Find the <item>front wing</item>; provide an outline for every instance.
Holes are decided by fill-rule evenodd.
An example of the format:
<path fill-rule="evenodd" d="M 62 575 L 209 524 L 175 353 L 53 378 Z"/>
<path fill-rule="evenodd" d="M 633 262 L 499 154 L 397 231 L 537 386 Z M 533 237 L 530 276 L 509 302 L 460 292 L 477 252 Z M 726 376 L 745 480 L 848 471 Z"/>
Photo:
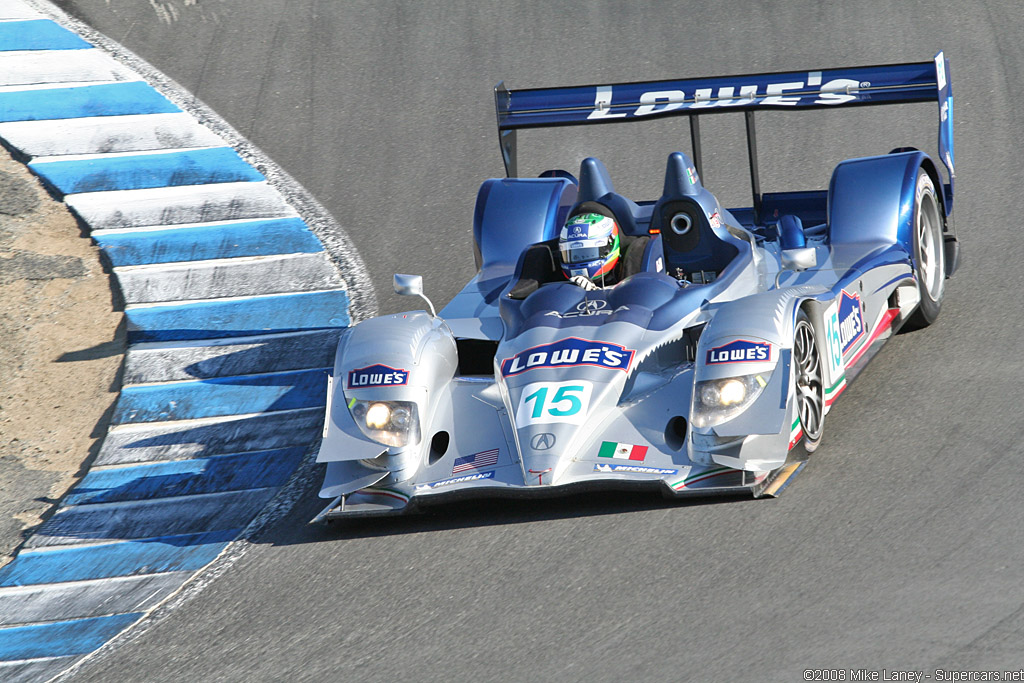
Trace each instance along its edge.
<path fill-rule="evenodd" d="M 807 455 L 801 446 L 793 448 L 786 464 L 776 470 L 758 473 L 714 465 L 708 466 L 692 465 L 664 468 L 625 464 L 621 461 L 605 465 L 588 462 L 575 463 L 581 471 L 593 467 L 590 477 L 562 485 L 548 486 L 528 486 L 505 480 L 522 479 L 521 469 L 516 466 L 469 472 L 445 480 L 415 485 L 405 484 L 367 487 L 333 500 L 312 522 L 329 521 L 342 518 L 401 515 L 420 512 L 433 505 L 483 498 L 508 499 L 539 499 L 602 491 L 660 491 L 665 498 L 728 496 L 776 497 L 804 465 Z M 544 472 L 533 474 L 542 478 Z"/>

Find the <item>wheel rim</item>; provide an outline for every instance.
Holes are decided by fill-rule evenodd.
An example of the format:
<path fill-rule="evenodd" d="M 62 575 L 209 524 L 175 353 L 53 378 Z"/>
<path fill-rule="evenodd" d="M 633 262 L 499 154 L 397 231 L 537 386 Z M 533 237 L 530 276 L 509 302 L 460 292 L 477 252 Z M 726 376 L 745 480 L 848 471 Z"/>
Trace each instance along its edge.
<path fill-rule="evenodd" d="M 941 235 L 941 225 L 934 193 L 925 192 L 922 196 L 920 209 L 918 213 L 916 230 L 918 246 L 919 276 L 922 280 L 923 288 L 932 301 L 938 301 L 941 297 L 945 280 L 943 250 Z"/>
<path fill-rule="evenodd" d="M 805 435 L 812 442 L 820 438 L 822 430 L 823 406 L 823 385 L 820 359 L 814 341 L 813 329 L 805 319 L 797 323 L 794 345 L 797 403 L 801 425 Z"/>

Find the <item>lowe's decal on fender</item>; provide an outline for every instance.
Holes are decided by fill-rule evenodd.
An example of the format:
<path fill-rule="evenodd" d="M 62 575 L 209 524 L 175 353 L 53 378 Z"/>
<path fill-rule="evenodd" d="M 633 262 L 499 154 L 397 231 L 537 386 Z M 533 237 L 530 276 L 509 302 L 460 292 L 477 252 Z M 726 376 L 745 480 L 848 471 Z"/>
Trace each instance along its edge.
<path fill-rule="evenodd" d="M 741 362 L 767 362 L 772 360 L 772 345 L 767 342 L 757 342 L 739 339 L 708 350 L 705 363 L 707 365 Z"/>
<path fill-rule="evenodd" d="M 628 371 L 635 352 L 615 343 L 593 341 L 573 337 L 530 348 L 502 361 L 501 368 L 502 375 L 508 377 L 533 369 L 578 366 L 586 365 L 624 371 Z"/>
<path fill-rule="evenodd" d="M 843 289 L 840 297 L 839 312 L 841 349 L 844 354 L 862 337 L 865 332 L 862 313 L 860 294 L 849 294 Z"/>
<path fill-rule="evenodd" d="M 488 479 L 493 479 L 496 472 L 492 470 L 487 472 L 472 474 L 444 480 L 416 485 L 415 490 L 420 491 L 431 490 L 450 485 Z"/>
<path fill-rule="evenodd" d="M 348 373 L 348 381 L 347 388 L 351 389 L 376 387 L 406 385 L 408 380 L 408 370 L 398 369 L 379 364 L 375 364 L 367 367 L 353 370 Z"/>

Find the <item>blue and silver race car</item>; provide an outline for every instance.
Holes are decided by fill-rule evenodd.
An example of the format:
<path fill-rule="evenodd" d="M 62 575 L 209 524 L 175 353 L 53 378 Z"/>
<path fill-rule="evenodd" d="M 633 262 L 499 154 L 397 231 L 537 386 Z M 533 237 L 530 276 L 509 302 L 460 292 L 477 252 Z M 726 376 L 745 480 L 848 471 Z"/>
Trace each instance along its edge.
<path fill-rule="evenodd" d="M 948 63 L 941 52 L 931 62 L 652 82 L 524 90 L 494 88 L 500 141 L 508 178 L 486 180 L 478 193 L 472 229 L 478 273 L 442 311 L 414 311 L 365 320 L 345 332 L 338 345 L 319 460 L 327 468 L 320 496 L 331 500 L 318 519 L 409 512 L 425 504 L 467 497 L 553 495 L 592 489 L 652 489 L 671 497 L 728 493 L 775 495 L 818 445 L 831 404 L 899 328 L 928 326 L 940 313 L 946 279 L 956 270 L 960 251 L 952 223 L 953 186 L 952 97 Z M 836 165 L 826 191 L 760 192 L 754 122 L 755 112 L 890 104 L 935 101 L 939 111 L 938 155 L 946 173 L 926 154 L 912 147 Z M 668 155 L 661 197 L 638 202 L 617 193 L 601 160 L 584 158 L 578 176 L 554 170 L 535 178 L 517 178 L 516 132 L 525 128 L 635 122 L 680 115 L 690 120 L 691 152 Z M 700 116 L 738 112 L 745 116 L 753 195 L 751 207 L 726 209 L 701 182 Z M 583 211 L 613 218 L 621 229 L 622 278 L 614 287 L 587 289 L 567 280 L 558 262 L 557 237 L 567 218 Z M 396 292 L 424 297 L 418 276 L 395 275 Z"/>

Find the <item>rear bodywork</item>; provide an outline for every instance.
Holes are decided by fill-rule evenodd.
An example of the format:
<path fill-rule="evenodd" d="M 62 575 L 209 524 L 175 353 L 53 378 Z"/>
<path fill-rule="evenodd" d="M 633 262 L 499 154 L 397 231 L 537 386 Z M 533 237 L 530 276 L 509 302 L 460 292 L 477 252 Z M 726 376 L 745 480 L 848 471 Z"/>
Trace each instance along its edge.
<path fill-rule="evenodd" d="M 952 95 L 947 62 L 941 53 L 930 62 L 778 74 L 513 91 L 500 84 L 495 91 L 501 147 L 509 177 L 485 181 L 478 194 L 472 233 L 478 273 L 437 316 L 418 310 L 367 320 L 344 332 L 337 351 L 319 460 L 327 465 L 321 496 L 331 501 L 319 518 L 405 513 L 432 502 L 479 496 L 548 496 L 595 489 L 650 489 L 671 497 L 725 493 L 775 495 L 806 459 L 802 426 L 795 399 L 794 334 L 799 319 L 810 322 L 822 367 L 825 411 L 919 305 L 913 230 L 915 198 L 923 172 L 936 190 L 942 221 L 946 277 L 955 270 L 959 255 L 952 220 L 953 182 Z M 939 155 L 946 174 L 924 153 L 913 149 L 844 161 L 835 168 L 827 191 L 760 193 L 753 113 L 765 109 L 850 106 L 928 101 L 939 104 Z M 691 154 L 676 152 L 668 156 L 662 197 L 638 203 L 616 193 L 604 164 L 593 158 L 582 161 L 578 177 L 557 170 L 536 178 L 516 178 L 516 130 L 534 127 L 628 122 L 663 116 L 688 116 L 692 135 Z M 630 243 L 625 252 L 630 274 L 616 287 L 588 292 L 561 279 L 552 247 L 565 218 L 586 202 L 611 210 Z M 727 210 L 700 181 L 699 115 L 740 111 L 747 118 L 753 205 Z M 736 378 L 745 385 L 743 403 L 713 417 L 697 406 L 694 391 Z M 387 420 L 366 415 L 373 408 L 406 431 L 397 436 L 367 427 Z M 694 227 L 679 234 L 677 220 Z"/>

